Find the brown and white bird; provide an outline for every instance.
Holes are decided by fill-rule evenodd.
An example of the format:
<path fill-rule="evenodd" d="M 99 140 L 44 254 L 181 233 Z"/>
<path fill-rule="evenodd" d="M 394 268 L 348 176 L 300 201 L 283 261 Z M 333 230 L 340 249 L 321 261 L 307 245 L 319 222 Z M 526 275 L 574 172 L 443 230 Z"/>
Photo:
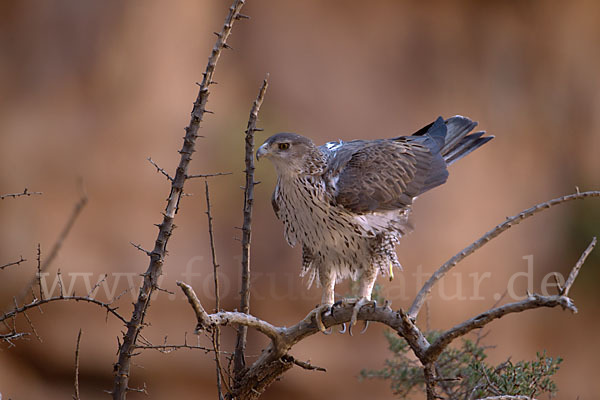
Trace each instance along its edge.
<path fill-rule="evenodd" d="M 347 278 L 358 281 L 359 287 L 351 324 L 355 324 L 358 311 L 362 306 L 370 303 L 373 287 L 378 274 L 391 275 L 393 267 L 401 268 L 394 248 L 400 238 L 411 230 L 408 219 L 413 201 L 421 194 L 446 182 L 448 175 L 447 166 L 460 159 L 489 141 L 494 136 L 483 136 L 485 132 L 470 133 L 477 124 L 466 117 L 456 116 L 444 121 L 441 117 L 410 136 L 403 136 L 387 139 L 330 142 L 318 147 L 308 138 L 292 133 L 278 133 L 267 139 L 257 152 L 257 159 L 268 158 L 274 165 L 279 178 L 271 202 L 276 215 L 283 222 L 285 238 L 291 246 L 302 245 L 302 276 L 308 276 L 309 288 L 313 281 L 323 287 L 322 302 L 315 315 L 317 324 L 322 331 L 321 313 L 331 308 L 334 301 L 335 283 Z"/>

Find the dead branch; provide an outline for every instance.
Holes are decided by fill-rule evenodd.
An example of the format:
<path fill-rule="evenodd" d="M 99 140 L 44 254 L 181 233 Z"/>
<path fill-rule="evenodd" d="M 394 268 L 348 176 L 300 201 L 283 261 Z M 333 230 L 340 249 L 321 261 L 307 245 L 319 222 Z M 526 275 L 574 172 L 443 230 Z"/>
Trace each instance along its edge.
<path fill-rule="evenodd" d="M 213 267 L 214 288 L 215 296 L 215 311 L 220 311 L 220 305 L 219 282 L 217 270 L 219 266 L 217 261 L 214 238 L 213 225 L 213 218 L 211 212 L 211 207 L 208 180 L 205 180 L 205 190 L 207 209 L 206 214 L 207 214 L 209 237 L 210 241 L 211 255 Z M 220 358 L 220 328 L 218 326 L 212 334 L 212 342 L 215 355 L 217 390 L 218 399 L 223 400 L 222 389 L 222 370 Z"/>
<path fill-rule="evenodd" d="M 254 187 L 256 183 L 254 180 L 254 134 L 257 130 L 256 125 L 258 117 L 258 113 L 262 104 L 268 85 L 268 73 L 261 86 L 257 97 L 253 103 L 250 113 L 246 131 L 245 142 L 245 166 L 246 180 L 244 190 L 242 237 L 241 290 L 240 311 L 249 314 L 250 290 L 250 254 L 252 211 L 254 196 Z M 246 344 L 247 332 L 247 325 L 240 325 L 238 329 L 237 340 L 234 355 L 234 375 L 237 377 L 245 367 L 245 361 L 244 356 Z"/>
<path fill-rule="evenodd" d="M 234 22 L 239 18 L 239 13 L 246 0 L 235 0 L 230 8 L 227 16 L 213 48 L 206 67 L 197 97 L 194 103 L 189 124 L 186 128 L 182 147 L 179 152 L 181 157 L 171 184 L 170 192 L 165 209 L 153 251 L 151 252 L 149 265 L 144 276 L 143 284 L 140 290 L 131 318 L 127 323 L 127 331 L 124 335 L 122 344 L 119 348 L 118 359 L 114 369 L 115 373 L 112 397 L 116 400 L 124 400 L 129 389 L 128 384 L 130 376 L 131 360 L 139 333 L 143 326 L 146 313 L 153 292 L 158 286 L 158 279 L 162 273 L 167 243 L 173 231 L 175 215 L 178 209 L 184 186 L 187 176 L 188 168 L 194 152 L 200 124 L 207 110 L 206 106 L 209 95 L 209 87 L 213 81 L 213 75 L 219 58 L 229 36 Z"/>
<path fill-rule="evenodd" d="M 36 308 L 45 304 L 60 301 L 71 301 L 92 303 L 105 309 L 107 313 L 109 313 L 113 315 L 124 323 L 127 323 L 127 320 L 117 312 L 118 307 L 113 307 L 112 303 L 106 303 L 87 296 L 65 296 L 61 294 L 60 296 L 38 299 L 33 299 L 30 303 L 24 304 L 20 306 L 16 305 L 10 310 L 0 316 L 0 322 L 1 322 L 14 317 L 32 308 Z"/>
<path fill-rule="evenodd" d="M 167 343 L 167 338 L 165 335 L 164 341 L 162 345 L 155 345 L 141 335 L 140 336 L 140 341 L 144 344 L 138 344 L 135 349 L 150 350 L 156 350 L 159 352 L 166 354 L 181 349 L 201 350 L 207 353 L 211 352 L 214 350 L 203 346 L 196 345 L 192 345 L 188 344 L 187 339 L 187 332 L 184 336 L 184 344 L 171 344 Z"/>
<path fill-rule="evenodd" d="M 75 205 L 67 222 L 53 246 L 48 256 L 44 261 L 45 262 L 39 264 L 37 274 L 24 288 L 18 297 L 18 301 L 22 301 L 35 283 L 39 281 L 42 272 L 45 272 L 50 266 L 58 254 L 65 240 L 69 234 L 75 222 L 88 201 L 87 195 L 83 192 L 81 197 Z M 40 255 L 40 251 L 38 246 L 38 258 Z"/>
<path fill-rule="evenodd" d="M 157 172 L 159 172 L 165 176 L 170 182 L 173 182 L 173 178 L 162 168 L 155 162 L 153 161 L 151 157 L 147 157 L 149 158 L 147 160 L 155 167 Z"/>
<path fill-rule="evenodd" d="M 430 345 L 425 354 L 425 359 L 436 359 L 452 340 L 458 337 L 463 336 L 473 330 L 484 326 L 493 320 L 500 318 L 511 313 L 518 313 L 527 310 L 545 307 L 551 308 L 559 306 L 572 312 L 577 314 L 577 309 L 570 298 L 560 295 L 548 296 L 544 296 L 537 294 L 531 294 L 527 299 L 517 302 L 506 304 L 502 306 L 488 310 L 451 328 L 443 333 Z"/>
<path fill-rule="evenodd" d="M 442 265 L 427 281 L 418 293 L 409 310 L 408 315 L 415 321 L 420 310 L 433 287 L 444 275 L 461 261 L 499 235 L 524 220 L 540 212 L 553 206 L 573 200 L 582 199 L 589 197 L 600 197 L 600 191 L 595 191 L 581 192 L 577 191 L 575 194 L 567 195 L 545 202 L 536 205 L 523 211 L 515 216 L 509 217 L 505 221 L 486 233 L 480 238 L 465 248 Z"/>
<path fill-rule="evenodd" d="M 205 174 L 200 174 L 186 175 L 186 179 L 203 178 L 215 177 L 222 176 L 232 175 L 232 173 L 231 172 L 227 172 L 223 173 L 221 172 L 217 172 L 219 173 Z"/>
<path fill-rule="evenodd" d="M 535 398 L 527 396 L 519 395 L 501 395 L 497 396 L 494 396 L 477 399 L 480 400 L 536 400 Z"/>
<path fill-rule="evenodd" d="M 25 188 L 23 192 L 19 193 L 15 193 L 9 194 L 0 195 L 0 200 L 4 200 L 6 198 L 15 198 L 24 196 L 41 195 L 44 193 L 40 192 L 29 192 L 27 188 Z"/>
<path fill-rule="evenodd" d="M 15 265 L 19 265 L 22 263 L 28 261 L 21 256 L 23 255 L 21 255 L 19 260 L 2 265 L 0 265 L 0 270 L 2 270 L 10 266 Z"/>
<path fill-rule="evenodd" d="M 75 372 L 74 389 L 75 393 L 73 397 L 74 400 L 80 400 L 79 385 L 79 359 L 80 343 L 82 331 L 80 328 L 79 331 L 76 344 L 75 357 Z"/>
<path fill-rule="evenodd" d="M 591 242 L 581 256 L 571 271 L 564 286 L 560 290 L 559 292 L 561 295 L 568 296 L 569 291 L 586 259 L 589 255 L 596 245 L 597 241 L 597 237 L 594 237 Z"/>

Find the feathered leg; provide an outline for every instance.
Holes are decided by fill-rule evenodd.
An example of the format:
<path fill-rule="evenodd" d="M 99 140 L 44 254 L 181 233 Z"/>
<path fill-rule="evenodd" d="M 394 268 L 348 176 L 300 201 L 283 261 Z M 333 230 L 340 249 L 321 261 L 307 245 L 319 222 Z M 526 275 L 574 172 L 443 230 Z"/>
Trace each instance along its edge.
<path fill-rule="evenodd" d="M 313 311 L 314 313 L 315 321 L 320 331 L 326 334 L 332 333 L 327 331 L 322 321 L 322 312 L 330 311 L 334 301 L 334 294 L 336 278 L 335 272 L 326 270 L 323 268 L 319 268 L 319 279 L 323 290 L 321 304 Z"/>
<path fill-rule="evenodd" d="M 359 278 L 359 285 L 358 298 L 355 303 L 351 319 L 349 326 L 349 333 L 352 334 L 351 328 L 356 324 L 357 320 L 358 313 L 363 306 L 368 305 L 374 305 L 375 303 L 371 300 L 371 296 L 373 289 L 377 276 L 378 270 L 372 267 L 364 270 Z M 363 331 L 363 333 L 366 329 L 366 325 Z"/>

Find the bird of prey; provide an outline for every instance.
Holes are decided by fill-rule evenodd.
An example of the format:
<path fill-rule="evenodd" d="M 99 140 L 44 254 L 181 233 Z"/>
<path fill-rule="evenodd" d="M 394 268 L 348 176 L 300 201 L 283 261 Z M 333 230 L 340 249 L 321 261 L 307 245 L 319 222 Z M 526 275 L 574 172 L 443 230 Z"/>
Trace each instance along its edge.
<path fill-rule="evenodd" d="M 318 147 L 308 138 L 292 133 L 278 133 L 267 139 L 257 151 L 257 159 L 266 158 L 272 162 L 278 175 L 278 181 L 272 197 L 272 205 L 276 215 L 283 223 L 285 237 L 290 246 L 302 245 L 302 276 L 307 276 L 309 288 L 314 281 L 323 288 L 321 306 L 316 309 L 315 319 L 320 330 L 324 331 L 321 314 L 329 310 L 334 303 L 334 289 L 337 282 L 347 278 L 358 281 L 358 296 L 355 300 L 351 326 L 356 322 L 357 313 L 362 306 L 372 304 L 371 295 L 378 273 L 392 276 L 393 267 L 401 268 L 394 248 L 400 238 L 412 229 L 408 219 L 413 201 L 420 195 L 446 182 L 448 175 L 447 167 L 489 141 L 494 136 L 484 136 L 484 132 L 470 133 L 477 124 L 466 117 L 455 116 L 445 120 L 441 117 L 410 136 L 402 136 L 386 139 L 329 142 Z"/>

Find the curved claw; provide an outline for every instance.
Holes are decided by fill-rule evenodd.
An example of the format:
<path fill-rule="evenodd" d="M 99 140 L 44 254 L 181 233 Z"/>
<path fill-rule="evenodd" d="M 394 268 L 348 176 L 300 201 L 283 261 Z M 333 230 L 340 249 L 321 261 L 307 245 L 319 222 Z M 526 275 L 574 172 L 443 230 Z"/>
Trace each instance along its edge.
<path fill-rule="evenodd" d="M 327 329 L 320 331 L 325 335 L 331 335 L 333 332 L 333 327 L 331 327 Z"/>
<path fill-rule="evenodd" d="M 328 331 L 323 323 L 322 318 L 322 313 L 330 311 L 331 313 L 332 309 L 332 305 L 327 304 L 323 304 L 323 305 L 318 306 L 312 311 L 314 319 L 318 329 L 323 333 L 326 334 L 331 334 L 332 332 L 332 328 Z"/>
<path fill-rule="evenodd" d="M 322 321 L 321 311 L 322 313 L 322 311 L 320 307 L 318 307 L 315 311 L 315 320 L 317 327 L 321 332 L 325 333 L 326 331 L 326 329 Z"/>
<path fill-rule="evenodd" d="M 345 333 L 347 329 L 346 324 L 347 323 L 342 323 L 342 329 L 339 330 L 338 333 L 343 334 Z"/>
<path fill-rule="evenodd" d="M 360 334 L 364 334 L 367 330 L 369 326 L 369 321 L 364 321 L 365 325 L 364 323 L 364 327 L 361 331 Z"/>

